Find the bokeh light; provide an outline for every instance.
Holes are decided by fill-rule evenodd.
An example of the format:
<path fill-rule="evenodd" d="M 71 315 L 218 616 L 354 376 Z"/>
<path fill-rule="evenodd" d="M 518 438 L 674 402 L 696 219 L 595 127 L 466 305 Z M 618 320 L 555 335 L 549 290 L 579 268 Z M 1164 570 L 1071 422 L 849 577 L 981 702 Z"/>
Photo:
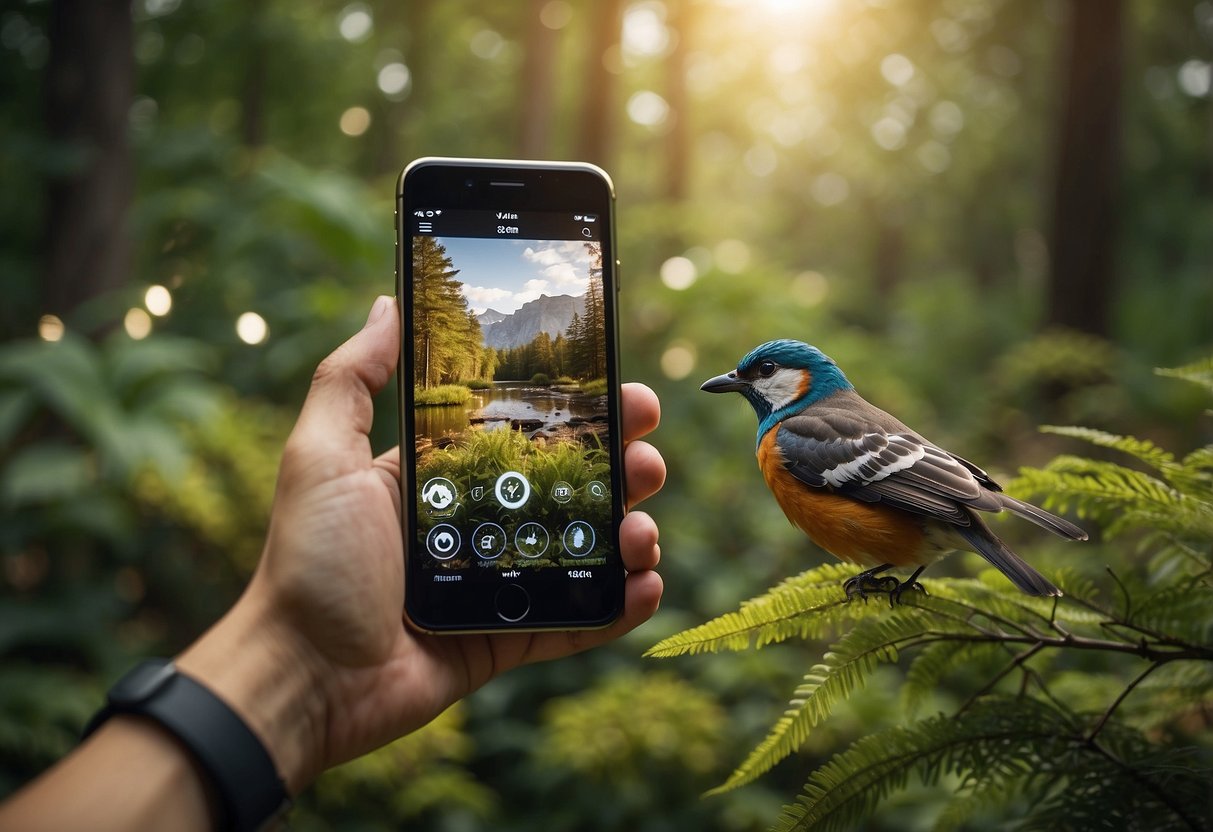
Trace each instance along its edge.
<path fill-rule="evenodd" d="M 133 340 L 141 340 L 145 338 L 151 333 L 152 325 L 152 318 L 145 309 L 138 307 L 132 307 L 126 313 L 123 323 L 125 331 Z"/>
<path fill-rule="evenodd" d="M 261 343 L 268 337 L 268 324 L 262 316 L 254 312 L 249 311 L 242 314 L 238 317 L 236 324 L 236 332 L 241 341 L 250 345 L 256 345 Z"/>
<path fill-rule="evenodd" d="M 377 76 L 377 85 L 382 92 L 389 97 L 395 99 L 403 98 L 407 93 L 411 84 L 411 76 L 410 71 L 404 63 L 394 62 L 388 64 L 380 69 Z"/>
<path fill-rule="evenodd" d="M 505 46 L 505 41 L 499 33 L 490 29 L 482 29 L 472 36 L 469 42 L 469 48 L 475 56 L 484 60 L 491 60 L 497 58 L 502 52 Z"/>
<path fill-rule="evenodd" d="M 842 203 L 849 197 L 850 189 L 848 181 L 842 175 L 832 171 L 828 171 L 816 177 L 810 185 L 810 193 L 814 200 L 823 206 L 829 207 Z"/>
<path fill-rule="evenodd" d="M 156 284 L 149 287 L 145 292 L 144 303 L 148 311 L 153 315 L 159 317 L 167 315 L 172 307 L 172 296 L 169 290 L 164 286 Z"/>
<path fill-rule="evenodd" d="M 371 115 L 365 107 L 355 106 L 347 109 L 343 112 L 339 120 L 339 127 L 342 133 L 351 137 L 355 137 L 363 135 L 371 124 Z"/>
<path fill-rule="evenodd" d="M 1203 60 L 1191 59 L 1182 64 L 1177 73 L 1177 78 L 1180 88 L 1188 95 L 1192 97 L 1208 97 L 1213 86 L 1213 64 Z"/>
<path fill-rule="evenodd" d="M 365 3 L 352 3 L 341 10 L 338 16 L 338 30 L 342 38 L 352 43 L 361 43 L 370 37 L 373 27 L 373 20 L 371 9 Z"/>
<path fill-rule="evenodd" d="M 675 381 L 685 379 L 694 371 L 697 361 L 697 356 L 694 344 L 680 340 L 672 343 L 663 351 L 660 361 L 660 366 L 663 374 L 668 378 Z"/>
<path fill-rule="evenodd" d="M 658 126 L 665 122 L 669 113 L 669 106 L 665 99 L 654 91 L 642 90 L 632 95 L 628 100 L 626 110 L 629 117 L 632 121 L 643 126 L 654 127 Z"/>
<path fill-rule="evenodd" d="M 738 239 L 726 239 L 718 243 L 714 250 L 714 259 L 717 266 L 721 271 L 731 274 L 737 274 L 743 272 L 751 263 L 751 250 L 748 244 Z"/>
<path fill-rule="evenodd" d="M 632 57 L 655 57 L 664 53 L 670 45 L 671 34 L 665 23 L 665 5 L 659 2 L 640 2 L 629 7 L 624 16 L 621 41 L 625 55 Z"/>
<path fill-rule="evenodd" d="M 664 261 L 660 268 L 660 277 L 664 285 L 671 289 L 679 291 L 687 289 L 694 284 L 698 276 L 698 270 L 694 262 L 685 256 L 675 256 Z"/>
<path fill-rule="evenodd" d="M 38 334 L 41 339 L 50 342 L 56 342 L 62 339 L 65 332 L 65 326 L 62 320 L 57 316 L 52 314 L 42 315 L 39 321 L 38 328 Z"/>
<path fill-rule="evenodd" d="M 826 298 L 829 292 L 829 280 L 821 273 L 815 270 L 803 271 L 793 278 L 790 289 L 792 298 L 800 305 L 806 307 L 813 307 L 821 304 Z"/>
<path fill-rule="evenodd" d="M 540 10 L 540 21 L 546 28 L 554 30 L 562 29 L 571 22 L 573 15 L 573 10 L 570 4 L 564 0 L 551 0 Z"/>

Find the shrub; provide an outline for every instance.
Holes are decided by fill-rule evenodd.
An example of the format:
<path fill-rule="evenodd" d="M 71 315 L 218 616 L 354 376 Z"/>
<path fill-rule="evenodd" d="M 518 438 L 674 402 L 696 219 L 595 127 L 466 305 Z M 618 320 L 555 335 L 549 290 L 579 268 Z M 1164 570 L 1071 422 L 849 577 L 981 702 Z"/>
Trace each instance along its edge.
<path fill-rule="evenodd" d="M 453 384 L 437 386 L 430 389 L 414 388 L 415 406 L 440 406 L 465 404 L 471 398 L 471 391 L 465 386 Z"/>

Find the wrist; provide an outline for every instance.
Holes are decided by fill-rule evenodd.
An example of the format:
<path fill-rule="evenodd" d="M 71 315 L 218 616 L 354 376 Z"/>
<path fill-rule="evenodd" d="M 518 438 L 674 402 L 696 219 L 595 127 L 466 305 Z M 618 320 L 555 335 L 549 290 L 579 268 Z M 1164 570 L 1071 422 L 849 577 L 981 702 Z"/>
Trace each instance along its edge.
<path fill-rule="evenodd" d="M 241 717 L 269 752 L 291 795 L 298 795 L 323 769 L 327 709 L 323 674 L 313 653 L 301 642 L 296 634 L 265 605 L 251 587 L 231 611 L 175 660 L 178 669 L 207 686 Z"/>

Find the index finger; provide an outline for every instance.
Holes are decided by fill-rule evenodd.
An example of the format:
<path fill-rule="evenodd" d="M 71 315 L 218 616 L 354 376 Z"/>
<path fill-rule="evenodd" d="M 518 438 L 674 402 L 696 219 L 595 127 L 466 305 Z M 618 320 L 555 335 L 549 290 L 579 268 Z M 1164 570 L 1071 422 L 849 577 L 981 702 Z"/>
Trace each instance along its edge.
<path fill-rule="evenodd" d="M 660 421 L 660 402 L 654 391 L 642 383 L 631 382 L 621 385 L 621 395 L 623 438 L 626 443 L 639 438 L 655 429 Z"/>

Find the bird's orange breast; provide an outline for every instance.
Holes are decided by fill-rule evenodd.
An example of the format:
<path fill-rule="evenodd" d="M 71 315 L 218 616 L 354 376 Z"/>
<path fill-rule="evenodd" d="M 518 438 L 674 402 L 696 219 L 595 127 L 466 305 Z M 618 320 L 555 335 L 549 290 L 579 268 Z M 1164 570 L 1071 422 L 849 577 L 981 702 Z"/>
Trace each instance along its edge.
<path fill-rule="evenodd" d="M 837 494 L 826 488 L 815 488 L 796 479 L 785 467 L 783 454 L 775 441 L 778 428 L 766 432 L 756 451 L 759 465 L 768 486 L 788 519 L 820 546 L 842 560 L 866 566 L 889 564 L 896 566 L 918 565 L 933 559 L 933 553 L 928 554 L 923 526 L 913 515 L 878 503 L 867 503 Z"/>

